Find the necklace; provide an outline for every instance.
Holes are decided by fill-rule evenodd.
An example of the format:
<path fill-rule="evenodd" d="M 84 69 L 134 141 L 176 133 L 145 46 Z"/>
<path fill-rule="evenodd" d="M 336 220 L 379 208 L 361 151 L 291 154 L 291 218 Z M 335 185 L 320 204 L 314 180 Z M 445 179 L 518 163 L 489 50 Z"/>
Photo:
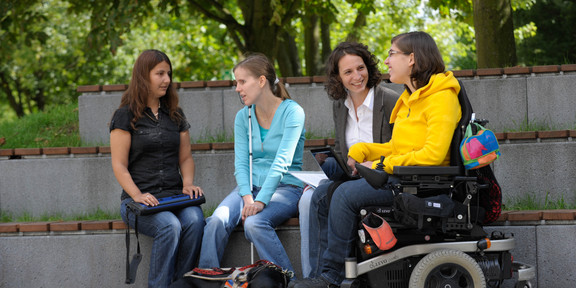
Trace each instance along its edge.
<path fill-rule="evenodd" d="M 158 109 L 156 113 L 152 112 L 153 114 L 153 118 L 150 114 L 145 111 L 144 114 L 153 121 L 156 122 L 160 121 L 159 120 L 159 112 L 161 105 L 160 107 L 160 103 L 159 101 L 158 108 Z"/>
<path fill-rule="evenodd" d="M 150 119 L 154 122 L 158 122 L 159 121 L 158 117 L 158 113 L 154 113 L 155 115 L 155 117 L 154 117 L 151 115 L 146 111 L 143 113 Z"/>
<path fill-rule="evenodd" d="M 158 109 L 156 113 L 154 113 L 154 115 L 157 119 L 158 118 L 160 107 L 161 109 L 161 105 L 159 101 L 158 108 Z"/>

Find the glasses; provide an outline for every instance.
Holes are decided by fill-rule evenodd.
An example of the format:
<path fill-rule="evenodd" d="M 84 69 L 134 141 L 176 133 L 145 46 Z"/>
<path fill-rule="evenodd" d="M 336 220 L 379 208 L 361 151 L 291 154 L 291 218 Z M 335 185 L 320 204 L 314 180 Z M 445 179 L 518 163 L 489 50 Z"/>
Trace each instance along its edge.
<path fill-rule="evenodd" d="M 388 52 L 388 56 L 389 58 L 391 57 L 395 54 L 401 54 L 408 55 L 412 53 L 398 51 L 390 49 Z"/>

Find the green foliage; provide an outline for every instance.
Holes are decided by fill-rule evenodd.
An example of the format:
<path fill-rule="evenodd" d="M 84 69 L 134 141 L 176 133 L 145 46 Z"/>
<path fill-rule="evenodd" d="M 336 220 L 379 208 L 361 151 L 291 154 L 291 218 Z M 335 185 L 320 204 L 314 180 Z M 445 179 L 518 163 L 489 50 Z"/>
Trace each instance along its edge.
<path fill-rule="evenodd" d="M 576 202 L 570 203 L 567 202 L 562 194 L 559 199 L 552 199 L 549 192 L 547 192 L 543 199 L 539 197 L 534 193 L 527 193 L 521 196 L 511 198 L 506 200 L 503 209 L 506 210 L 545 210 L 568 209 L 576 209 Z"/>
<path fill-rule="evenodd" d="M 302 1 L 270 0 L 265 10 L 274 15 L 261 15 L 267 20 L 255 25 L 253 1 L 244 0 L 203 1 L 199 0 L 127 0 L 105 1 L 63 0 L 24 0 L 20 1 L 2 1 L 0 14 L 0 119 L 14 118 L 45 109 L 46 105 L 73 103 L 78 96 L 76 88 L 83 85 L 128 84 L 133 62 L 142 50 L 153 48 L 165 51 L 174 63 L 174 81 L 231 79 L 230 69 L 248 48 L 271 50 L 277 45 L 293 45 L 294 49 L 285 49 L 291 61 L 278 62 L 278 66 L 293 64 L 294 69 L 279 69 L 293 73 L 304 71 L 322 71 L 323 59 L 331 48 L 351 36 L 368 45 L 381 60 L 381 69 L 386 72 L 384 61 L 391 37 L 403 32 L 422 30 L 431 34 L 437 42 L 449 70 L 476 68 L 476 58 L 471 0 L 418 0 L 396 1 L 372 0 L 310 0 Z M 538 65 L 574 63 L 574 34 L 576 13 L 574 1 L 558 1 L 512 0 L 515 16 L 517 45 L 520 62 L 526 65 Z M 321 19 L 328 36 L 321 41 L 305 41 L 305 33 L 319 33 L 315 30 L 304 29 L 306 18 L 316 15 Z M 304 56 L 308 50 L 323 54 L 312 61 Z M 258 34 L 275 40 L 256 45 Z M 314 65 L 317 69 L 305 69 L 305 64 Z M 332 47 L 305 47 L 309 45 Z M 273 26 L 275 30 L 265 30 Z"/>
<path fill-rule="evenodd" d="M 41 222 L 48 221 L 46 222 L 67 221 L 87 221 L 110 220 L 114 220 L 121 219 L 120 211 L 116 212 L 105 211 L 99 208 L 94 213 L 86 213 L 78 215 L 65 215 L 61 213 L 47 214 L 40 216 L 33 216 L 28 212 L 21 213 L 16 215 L 15 213 L 0 211 L 0 223 L 21 222 Z M 204 217 L 208 217 L 212 215 L 217 206 L 206 206 L 202 207 L 203 211 Z"/>
<path fill-rule="evenodd" d="M 522 0 L 514 14 L 514 22 L 517 27 L 522 27 L 522 39 L 517 39 L 517 51 L 521 64 L 528 66 L 546 65 L 555 64 L 567 64 L 576 63 L 576 3 L 573 1 L 564 1 L 546 0 L 538 1 Z"/>
<path fill-rule="evenodd" d="M 65 215 L 61 213 L 46 214 L 39 216 L 33 216 L 28 212 L 17 214 L 14 213 L 1 211 L 0 214 L 0 222 L 6 223 L 9 222 L 41 222 L 47 221 L 51 222 L 62 221 L 81 221 L 104 220 L 108 220 L 121 219 L 120 212 L 115 212 L 105 211 L 99 208 L 97 210 L 91 213 L 86 213 L 78 215 Z"/>
<path fill-rule="evenodd" d="M 197 138 L 197 139 L 192 138 L 190 143 L 227 143 L 234 142 L 234 136 L 232 135 L 228 135 L 224 132 L 214 134 L 210 131 L 206 130 L 202 133 L 202 136 Z"/>
<path fill-rule="evenodd" d="M 517 123 L 513 121 L 515 127 L 509 128 L 504 128 L 502 132 L 515 132 L 538 131 L 550 131 L 566 129 L 571 129 L 571 127 L 558 127 L 549 123 L 550 122 L 545 120 L 535 121 L 537 120 L 529 121 L 526 119 L 521 123 Z"/>
<path fill-rule="evenodd" d="M 63 105 L 51 105 L 43 112 L 32 113 L 18 120 L 6 121 L 0 123 L 0 138 L 5 139 L 5 144 L 1 145 L 0 148 L 28 148 L 51 147 L 77 147 L 81 146 L 78 125 L 78 107 L 77 102 Z"/>

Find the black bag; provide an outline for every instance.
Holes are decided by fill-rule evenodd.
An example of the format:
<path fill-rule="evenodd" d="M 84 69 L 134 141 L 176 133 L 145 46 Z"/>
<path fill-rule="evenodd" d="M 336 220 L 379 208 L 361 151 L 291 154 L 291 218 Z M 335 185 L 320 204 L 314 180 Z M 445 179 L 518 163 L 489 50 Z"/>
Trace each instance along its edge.
<path fill-rule="evenodd" d="M 428 216 L 432 216 L 440 218 L 446 218 L 453 215 L 454 203 L 452 199 L 447 195 L 443 194 L 425 198 L 421 198 L 408 193 L 399 193 L 394 200 L 394 206 L 395 210 L 394 215 L 396 221 L 409 227 L 421 229 L 424 227 L 424 217 Z"/>
<path fill-rule="evenodd" d="M 173 283 L 170 288 L 219 288 L 223 287 L 256 288 L 286 288 L 294 272 L 284 270 L 279 266 L 271 262 L 264 260 L 258 260 L 253 264 L 242 267 L 225 269 L 219 268 L 206 269 L 196 268 L 185 274 L 183 278 Z"/>

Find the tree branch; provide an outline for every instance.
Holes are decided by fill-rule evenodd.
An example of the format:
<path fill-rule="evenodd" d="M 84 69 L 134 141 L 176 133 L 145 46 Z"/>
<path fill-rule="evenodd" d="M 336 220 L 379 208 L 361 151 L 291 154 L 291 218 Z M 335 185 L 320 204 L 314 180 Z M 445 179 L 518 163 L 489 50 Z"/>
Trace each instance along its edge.
<path fill-rule="evenodd" d="M 225 25 L 228 29 L 229 34 L 235 43 L 242 52 L 243 53 L 246 51 L 246 47 L 238 35 L 239 33 L 242 38 L 246 39 L 247 35 L 247 31 L 245 26 L 241 24 L 230 14 L 226 12 L 224 7 L 221 4 L 214 0 L 203 0 L 199 1 L 193 0 L 188 0 L 189 4 L 194 8 L 195 8 L 206 17 L 210 19 L 214 20 Z M 201 3 L 205 3 L 208 2 L 207 4 L 216 7 L 218 11 L 221 11 L 223 15 L 219 15 L 204 7 Z"/>

